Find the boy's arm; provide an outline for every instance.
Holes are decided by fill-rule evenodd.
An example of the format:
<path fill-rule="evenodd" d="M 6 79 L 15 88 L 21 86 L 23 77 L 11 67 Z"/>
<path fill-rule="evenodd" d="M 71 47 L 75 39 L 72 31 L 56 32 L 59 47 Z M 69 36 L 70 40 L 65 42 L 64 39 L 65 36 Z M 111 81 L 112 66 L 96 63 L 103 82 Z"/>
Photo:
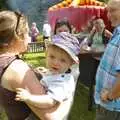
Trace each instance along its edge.
<path fill-rule="evenodd" d="M 16 100 L 21 101 L 23 101 L 28 104 L 32 105 L 36 107 L 43 108 L 49 108 L 53 107 L 56 103 L 56 101 L 47 95 L 34 95 L 30 94 L 27 90 L 21 88 L 17 88 L 16 91 L 17 91 Z"/>

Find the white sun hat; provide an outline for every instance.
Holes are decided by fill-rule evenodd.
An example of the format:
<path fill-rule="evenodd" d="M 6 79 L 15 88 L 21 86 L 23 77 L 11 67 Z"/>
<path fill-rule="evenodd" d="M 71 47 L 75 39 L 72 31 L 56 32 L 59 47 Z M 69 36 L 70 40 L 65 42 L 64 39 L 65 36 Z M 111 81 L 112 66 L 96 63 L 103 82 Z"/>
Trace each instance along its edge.
<path fill-rule="evenodd" d="M 52 36 L 51 44 L 55 45 L 59 47 L 69 54 L 71 57 L 75 62 L 75 63 L 79 63 L 79 60 L 77 56 L 79 54 L 80 50 L 80 46 L 79 42 L 77 38 L 71 34 L 66 32 L 62 32 L 60 33 L 59 33 L 55 35 Z"/>

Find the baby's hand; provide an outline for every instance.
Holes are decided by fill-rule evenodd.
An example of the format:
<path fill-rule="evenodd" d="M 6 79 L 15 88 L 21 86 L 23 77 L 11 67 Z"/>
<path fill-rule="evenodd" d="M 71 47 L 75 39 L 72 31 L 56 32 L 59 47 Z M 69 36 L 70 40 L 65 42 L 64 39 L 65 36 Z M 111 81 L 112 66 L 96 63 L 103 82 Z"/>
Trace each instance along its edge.
<path fill-rule="evenodd" d="M 16 96 L 15 100 L 18 101 L 27 101 L 30 97 L 31 94 L 26 90 L 22 88 L 16 88 Z"/>
<path fill-rule="evenodd" d="M 107 89 L 103 89 L 101 92 L 101 100 L 104 102 L 108 102 L 109 101 L 108 98 L 109 90 Z"/>

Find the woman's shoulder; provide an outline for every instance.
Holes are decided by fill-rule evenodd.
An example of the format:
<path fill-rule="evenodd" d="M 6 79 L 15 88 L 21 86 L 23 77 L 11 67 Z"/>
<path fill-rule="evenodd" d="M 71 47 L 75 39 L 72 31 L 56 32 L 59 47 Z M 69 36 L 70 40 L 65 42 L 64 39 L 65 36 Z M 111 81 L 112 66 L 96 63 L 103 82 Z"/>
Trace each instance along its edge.
<path fill-rule="evenodd" d="M 24 61 L 20 59 L 17 59 L 15 60 L 11 63 L 9 67 L 13 69 L 18 69 L 19 67 L 19 70 L 25 68 L 29 68 L 28 64 Z"/>
<path fill-rule="evenodd" d="M 4 74 L 3 81 L 7 82 L 9 84 L 9 88 L 11 88 L 14 92 L 16 88 L 25 88 L 25 87 L 30 90 L 30 91 L 34 93 L 38 93 L 42 91 L 38 79 L 33 71 L 29 65 L 22 60 L 20 59 L 16 59 L 18 60 L 13 61 L 7 69 Z"/>
<path fill-rule="evenodd" d="M 17 87 L 15 86 L 20 87 L 22 84 L 27 71 L 29 70 L 29 66 L 23 61 L 19 59 L 17 59 L 13 61 L 8 67 L 5 71 L 2 77 L 3 85 L 4 87 L 8 88 L 9 85 L 9 89 L 13 89 Z"/>
<path fill-rule="evenodd" d="M 27 64 L 27 62 L 26 64 L 23 60 L 19 59 L 17 59 L 13 61 L 6 70 L 5 72 L 5 76 L 7 77 L 7 79 L 15 80 L 14 79 L 16 80 L 22 78 L 25 74 L 30 68 Z"/>

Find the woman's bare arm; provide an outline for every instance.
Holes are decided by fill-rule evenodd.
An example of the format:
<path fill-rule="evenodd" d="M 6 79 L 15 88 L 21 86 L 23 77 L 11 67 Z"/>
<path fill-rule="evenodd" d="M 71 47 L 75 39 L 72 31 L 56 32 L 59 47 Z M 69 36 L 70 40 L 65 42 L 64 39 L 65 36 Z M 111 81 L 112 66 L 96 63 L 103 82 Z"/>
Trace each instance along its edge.
<path fill-rule="evenodd" d="M 48 95 L 44 94 L 45 95 L 38 95 L 32 94 L 25 89 L 21 88 L 17 88 L 16 91 L 17 95 L 16 93 L 16 100 L 19 101 L 23 101 L 27 104 L 29 104 L 39 108 L 50 108 L 54 106 L 57 102 Z"/>
<path fill-rule="evenodd" d="M 35 74 L 34 73 L 31 69 L 27 64 L 20 60 L 17 60 L 13 62 L 6 71 L 3 77 L 3 78 L 9 85 L 9 89 L 16 92 L 16 88 L 22 88 L 26 89 L 32 94 L 41 95 L 45 94 L 45 90 L 44 90 L 43 86 L 41 86 L 39 81 Z M 55 112 L 59 105 L 60 104 L 56 104 L 54 107 L 47 109 L 41 109 L 30 104 L 27 104 L 36 115 L 43 120 L 50 120 L 51 113 Z M 5 87 L 6 87 L 5 83 L 4 86 Z M 49 116 L 48 114 L 49 112 Z"/>
<path fill-rule="evenodd" d="M 105 29 L 105 36 L 109 38 L 113 37 L 112 36 L 112 34 L 109 30 Z"/>
<path fill-rule="evenodd" d="M 15 60 L 9 67 L 5 73 L 4 75 L 6 80 L 9 84 L 12 91 L 16 91 L 16 88 L 23 88 L 28 90 L 29 91 L 31 92 L 29 93 L 35 94 L 42 95 L 40 94 L 45 94 L 45 91 L 43 87 L 40 83 L 38 79 L 33 71 L 26 63 L 23 62 L 25 61 L 19 60 Z"/>

